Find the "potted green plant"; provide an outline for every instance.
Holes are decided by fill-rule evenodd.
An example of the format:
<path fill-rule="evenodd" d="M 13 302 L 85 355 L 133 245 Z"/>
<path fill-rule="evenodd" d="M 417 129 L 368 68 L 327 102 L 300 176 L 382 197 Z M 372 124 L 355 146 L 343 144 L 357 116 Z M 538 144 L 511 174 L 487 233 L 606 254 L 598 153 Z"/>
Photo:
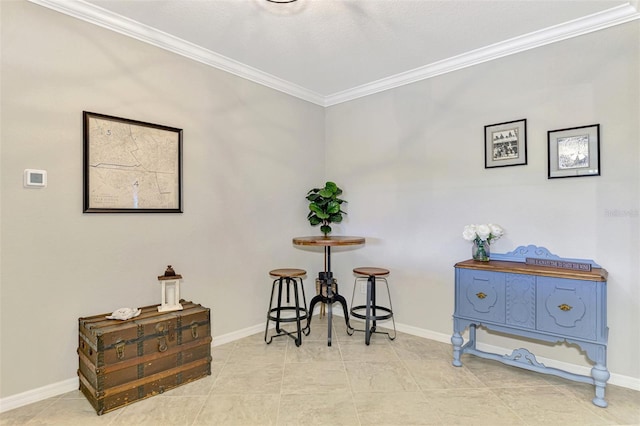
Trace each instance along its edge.
<path fill-rule="evenodd" d="M 343 191 L 333 182 L 326 182 L 324 188 L 315 188 L 310 190 L 307 194 L 306 199 L 310 202 L 309 207 L 310 211 L 307 218 L 312 226 L 321 225 L 321 231 L 326 237 L 332 230 L 330 223 L 340 223 L 346 213 L 341 209 L 341 205 L 347 201 L 339 198 Z"/>

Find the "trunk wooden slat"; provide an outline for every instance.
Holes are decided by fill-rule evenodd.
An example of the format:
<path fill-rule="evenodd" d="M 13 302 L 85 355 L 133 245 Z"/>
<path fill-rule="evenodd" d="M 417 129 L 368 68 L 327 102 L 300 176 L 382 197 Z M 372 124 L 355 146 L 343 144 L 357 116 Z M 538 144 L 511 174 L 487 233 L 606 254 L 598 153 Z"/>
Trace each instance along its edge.
<path fill-rule="evenodd" d="M 181 301 L 184 310 L 158 313 L 156 305 L 144 307 L 138 317 L 123 321 L 106 319 L 107 314 L 79 318 L 79 344 L 78 348 L 79 364 L 78 372 L 80 389 L 100 415 L 107 412 L 211 374 L 211 343 L 210 310 L 192 302 Z"/>

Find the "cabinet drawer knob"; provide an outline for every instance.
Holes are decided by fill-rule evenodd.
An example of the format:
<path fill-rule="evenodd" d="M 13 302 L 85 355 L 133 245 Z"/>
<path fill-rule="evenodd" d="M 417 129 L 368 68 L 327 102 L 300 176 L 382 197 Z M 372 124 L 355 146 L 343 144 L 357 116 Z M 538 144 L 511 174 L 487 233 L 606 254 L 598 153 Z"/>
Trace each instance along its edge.
<path fill-rule="evenodd" d="M 487 295 L 485 293 L 481 292 L 477 293 L 476 295 L 479 299 L 483 299 L 487 297 Z"/>
<path fill-rule="evenodd" d="M 558 305 L 558 307 L 559 309 L 566 312 L 566 311 L 570 311 L 572 308 L 573 307 L 569 305 L 564 303 L 560 305 Z"/>

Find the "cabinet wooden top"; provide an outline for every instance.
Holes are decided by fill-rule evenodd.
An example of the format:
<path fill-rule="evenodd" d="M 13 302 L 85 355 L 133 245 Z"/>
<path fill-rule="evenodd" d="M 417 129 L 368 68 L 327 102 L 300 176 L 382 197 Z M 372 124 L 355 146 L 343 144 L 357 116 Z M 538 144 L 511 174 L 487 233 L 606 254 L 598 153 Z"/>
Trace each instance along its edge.
<path fill-rule="evenodd" d="M 314 246 L 337 246 L 360 245 L 365 243 L 365 237 L 347 236 L 307 236 L 303 237 L 299 237 L 293 238 L 293 245 Z"/>
<path fill-rule="evenodd" d="M 459 268 L 511 273 L 524 274 L 543 276 L 572 279 L 594 281 L 607 281 L 608 273 L 604 268 L 594 268 L 590 271 L 580 271 L 543 266 L 533 265 L 520 262 L 498 261 L 481 262 L 470 259 L 468 260 L 456 263 L 455 267 Z"/>

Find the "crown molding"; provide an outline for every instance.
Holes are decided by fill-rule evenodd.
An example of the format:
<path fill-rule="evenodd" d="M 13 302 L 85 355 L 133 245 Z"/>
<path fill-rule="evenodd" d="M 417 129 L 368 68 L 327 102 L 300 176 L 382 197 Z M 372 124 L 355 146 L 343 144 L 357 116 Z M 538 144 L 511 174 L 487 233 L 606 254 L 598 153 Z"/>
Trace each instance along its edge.
<path fill-rule="evenodd" d="M 510 39 L 421 67 L 327 96 L 325 100 L 325 107 L 334 105 L 440 75 L 458 70 L 521 52 L 586 34 L 635 20 L 640 19 L 640 13 L 628 3 L 610 9 Z"/>
<path fill-rule="evenodd" d="M 300 86 L 201 47 L 149 26 L 122 16 L 81 0 L 74 1 L 62 0 L 28 0 L 31 2 L 127 36 L 227 72 L 265 86 L 324 107 L 324 96 Z"/>
<path fill-rule="evenodd" d="M 487 46 L 408 71 L 326 96 L 320 94 L 181 39 L 81 0 L 74 1 L 58 0 L 28 0 L 31 2 L 133 38 L 249 80 L 323 107 L 327 107 L 472 66 L 546 45 L 604 29 L 613 26 L 640 19 L 640 12 L 629 3 L 600 12 Z"/>

